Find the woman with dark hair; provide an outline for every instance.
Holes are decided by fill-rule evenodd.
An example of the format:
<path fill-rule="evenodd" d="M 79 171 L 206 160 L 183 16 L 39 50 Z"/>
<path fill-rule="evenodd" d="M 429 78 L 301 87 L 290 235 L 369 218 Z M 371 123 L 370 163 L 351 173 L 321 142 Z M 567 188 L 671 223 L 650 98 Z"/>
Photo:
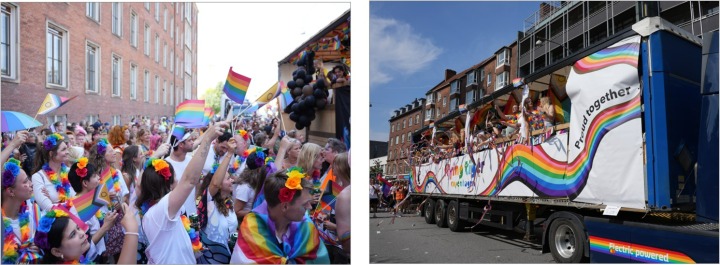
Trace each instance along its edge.
<path fill-rule="evenodd" d="M 128 184 L 129 192 L 129 201 L 130 205 L 134 205 L 137 198 L 137 185 L 139 182 L 139 178 L 141 175 L 141 171 L 143 162 L 145 162 L 145 154 L 141 151 L 139 146 L 135 145 L 131 145 L 126 148 L 123 153 L 122 158 L 122 167 L 121 169 L 124 181 Z"/>
<path fill-rule="evenodd" d="M 264 161 L 260 162 L 258 159 L 257 152 L 254 152 L 247 156 L 245 162 L 247 167 L 242 172 L 235 182 L 237 184 L 233 192 L 234 202 L 234 208 L 239 222 L 241 222 L 243 217 L 251 211 L 258 193 L 261 188 L 266 176 L 266 170 Z"/>
<path fill-rule="evenodd" d="M 208 249 L 196 260 L 200 264 L 228 264 L 230 259 L 230 251 L 228 244 L 231 234 L 237 231 L 238 221 L 233 208 L 232 197 L 233 185 L 233 179 L 231 175 L 228 171 L 228 166 L 234 157 L 234 152 L 226 152 L 220 164 L 213 165 L 213 169 L 203 178 L 201 188 L 203 192 L 201 199 L 198 205 L 199 225 L 201 238 L 203 245 Z M 232 139 L 228 141 L 228 146 L 230 150 L 234 150 L 238 144 Z"/>
<path fill-rule="evenodd" d="M 95 246 L 89 242 L 89 238 L 86 233 L 88 226 L 69 210 L 73 205 L 65 205 L 63 206 L 55 206 L 43 216 L 39 223 L 35 238 L 35 242 L 39 248 L 43 250 L 44 254 L 42 263 L 48 264 L 69 263 L 90 263 L 92 257 L 85 256 L 92 253 L 91 249 Z M 130 264 L 135 262 L 135 249 L 137 246 L 137 223 L 132 216 L 126 215 L 120 222 L 125 229 L 124 238 L 125 236 L 122 252 L 117 260 L 117 264 Z M 128 208 L 127 204 L 122 203 L 123 210 Z"/>
<path fill-rule="evenodd" d="M 168 264 L 196 264 L 196 255 L 201 254 L 202 245 L 199 236 L 194 230 L 190 229 L 187 217 L 180 215 L 180 209 L 194 188 L 199 182 L 202 169 L 208 155 L 211 142 L 224 133 L 227 126 L 226 122 L 220 122 L 206 132 L 200 145 L 191 159 L 180 180 L 176 183 L 172 166 L 162 159 L 152 159 L 147 162 L 140 184 L 140 193 L 135 205 L 140 209 L 139 213 L 143 230 L 149 243 L 145 252 L 147 256 L 149 264 L 161 263 Z"/>
<path fill-rule="evenodd" d="M 28 176 L 20 167 L 20 162 L 12 157 L 8 162 L 4 163 L 2 177 L 2 237 L 3 241 L 2 264 L 35 263 L 40 261 L 34 258 L 40 255 L 39 250 L 33 243 L 34 235 L 36 230 L 35 221 L 41 216 L 36 216 L 34 210 L 35 204 L 30 200 L 33 195 L 32 185 Z"/>
<path fill-rule="evenodd" d="M 52 208 L 53 204 L 62 203 L 75 196 L 75 192 L 68 181 L 67 176 L 69 169 L 64 163 L 68 154 L 68 145 L 64 142 L 64 138 L 59 134 L 55 133 L 48 136 L 43 142 L 43 144 L 38 146 L 36 151 L 34 173 L 32 178 L 34 197 L 36 202 L 42 211 L 48 211 Z"/>
<path fill-rule="evenodd" d="M 78 161 L 71 166 L 68 178 L 74 190 L 78 191 L 76 198 L 81 196 L 89 192 L 94 192 L 100 183 L 100 177 L 99 173 L 92 164 L 88 164 L 88 159 L 85 157 L 81 157 Z M 102 225 L 96 214 L 84 223 L 89 226 L 89 235 L 92 239 L 92 243 L 96 246 L 97 254 L 101 254 L 106 250 L 104 237 L 108 230 L 114 226 L 118 214 L 115 210 L 107 213 L 98 212 L 104 216 Z"/>

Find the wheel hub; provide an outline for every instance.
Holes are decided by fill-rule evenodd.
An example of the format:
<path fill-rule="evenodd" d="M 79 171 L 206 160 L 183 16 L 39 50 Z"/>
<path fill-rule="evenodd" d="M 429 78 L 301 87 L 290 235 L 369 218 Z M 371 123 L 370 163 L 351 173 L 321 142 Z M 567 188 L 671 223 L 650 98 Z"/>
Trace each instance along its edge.
<path fill-rule="evenodd" d="M 558 227 L 555 234 L 555 247 L 559 254 L 564 258 L 570 258 L 574 253 L 576 249 L 576 244 L 574 232 L 568 225 L 563 224 Z"/>

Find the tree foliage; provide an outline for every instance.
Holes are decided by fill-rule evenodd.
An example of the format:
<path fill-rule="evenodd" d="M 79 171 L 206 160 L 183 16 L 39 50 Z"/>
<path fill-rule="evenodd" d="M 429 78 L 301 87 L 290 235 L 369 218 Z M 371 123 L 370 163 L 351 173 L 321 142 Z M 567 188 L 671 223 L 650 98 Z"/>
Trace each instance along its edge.
<path fill-rule="evenodd" d="M 203 97 L 205 101 L 206 106 L 212 107 L 215 113 L 220 113 L 221 107 L 221 98 L 223 93 L 222 88 L 222 82 L 218 82 L 215 88 L 210 88 L 206 89 L 203 95 Z"/>

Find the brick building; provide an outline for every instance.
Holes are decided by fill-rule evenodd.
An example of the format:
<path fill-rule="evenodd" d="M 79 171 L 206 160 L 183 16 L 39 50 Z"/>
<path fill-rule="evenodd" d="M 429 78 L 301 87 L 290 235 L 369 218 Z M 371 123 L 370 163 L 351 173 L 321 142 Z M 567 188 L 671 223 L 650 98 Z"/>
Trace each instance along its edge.
<path fill-rule="evenodd" d="M 423 127 L 424 116 L 423 109 L 425 102 L 425 98 L 417 98 L 410 103 L 393 112 L 395 113 L 389 120 L 391 129 L 388 144 L 387 163 L 386 174 L 392 176 L 409 174 L 410 167 L 407 163 L 407 153 L 412 143 L 412 133 Z"/>
<path fill-rule="evenodd" d="M 61 108 L 47 115 L 36 117 L 42 122 L 67 121 L 94 121 L 98 119 L 113 124 L 128 123 L 133 116 L 147 116 L 151 118 L 162 116 L 173 116 L 175 105 L 183 100 L 197 98 L 197 8 L 194 3 L 104 2 L 33 3 L 29 2 L 16 3 L 2 2 L 2 17 L 3 28 L 2 37 L 2 109 L 22 112 L 34 116 L 48 92 L 63 97 L 79 96 Z"/>

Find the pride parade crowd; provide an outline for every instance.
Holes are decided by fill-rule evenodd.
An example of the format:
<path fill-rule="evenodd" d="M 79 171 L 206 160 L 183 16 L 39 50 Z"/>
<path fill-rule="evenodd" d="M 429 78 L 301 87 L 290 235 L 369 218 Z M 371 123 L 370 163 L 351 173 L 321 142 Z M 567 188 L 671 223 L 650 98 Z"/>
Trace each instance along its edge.
<path fill-rule="evenodd" d="M 205 128 L 175 133 L 171 122 L 165 119 L 158 121 L 138 118 L 126 125 L 59 123 L 3 135 L 2 165 L 2 263 L 135 263 L 146 264 L 329 263 L 350 263 L 350 158 L 346 145 L 338 139 L 328 138 L 324 147 L 307 141 L 303 131 L 283 132 L 278 120 L 254 116 L 248 121 L 228 119 L 211 123 Z"/>

